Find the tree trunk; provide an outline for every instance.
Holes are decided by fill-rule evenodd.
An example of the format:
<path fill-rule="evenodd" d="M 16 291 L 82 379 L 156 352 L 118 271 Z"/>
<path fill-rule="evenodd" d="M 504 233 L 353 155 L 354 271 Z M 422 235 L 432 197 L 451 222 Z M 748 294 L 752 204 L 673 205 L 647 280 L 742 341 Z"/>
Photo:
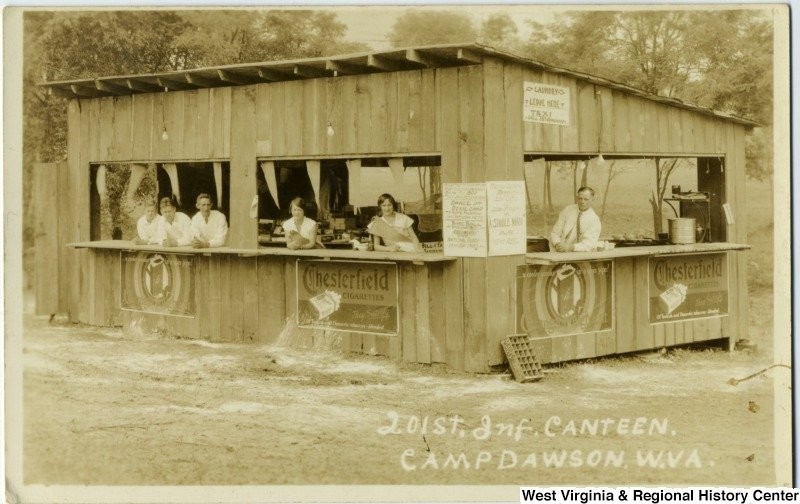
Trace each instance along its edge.
<path fill-rule="evenodd" d="M 577 202 L 577 191 L 578 187 L 577 182 L 577 173 L 578 165 L 577 161 L 572 161 L 573 181 L 573 198 L 574 202 Z"/>
<path fill-rule="evenodd" d="M 551 167 L 551 162 L 545 162 L 544 170 L 543 199 L 543 216 L 545 229 L 548 224 L 548 218 L 552 210 L 551 187 L 550 183 Z"/>
<path fill-rule="evenodd" d="M 583 162 L 584 169 L 581 178 L 581 187 L 585 187 L 588 186 L 588 169 L 589 163 L 587 162 Z"/>
<path fill-rule="evenodd" d="M 662 210 L 661 205 L 655 202 L 651 194 L 650 202 L 652 207 L 653 213 L 653 224 L 654 234 L 657 239 L 659 233 L 663 232 L 662 229 Z"/>
<path fill-rule="evenodd" d="M 609 169 L 602 201 L 601 212 L 600 218 L 602 219 L 604 215 L 610 186 L 611 182 L 614 177 L 614 165 L 615 161 L 611 161 L 609 165 Z"/>

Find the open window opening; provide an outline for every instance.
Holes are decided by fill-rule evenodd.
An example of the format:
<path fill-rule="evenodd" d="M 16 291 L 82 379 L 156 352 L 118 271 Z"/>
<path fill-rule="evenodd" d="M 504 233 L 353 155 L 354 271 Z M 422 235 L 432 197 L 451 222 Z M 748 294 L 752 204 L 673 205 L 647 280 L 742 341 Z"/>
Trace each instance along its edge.
<path fill-rule="evenodd" d="M 291 216 L 290 203 L 293 198 L 302 197 L 306 203 L 306 215 L 317 222 L 322 243 L 335 243 L 346 238 L 367 238 L 366 227 L 379 212 L 377 201 L 380 194 L 389 193 L 397 200 L 400 212 L 409 215 L 414 222 L 414 230 L 425 248 L 432 251 L 441 246 L 442 237 L 440 156 L 408 156 L 404 157 L 377 157 L 350 159 L 292 160 L 259 160 L 256 178 L 258 195 L 259 243 L 267 246 L 282 234 L 281 224 Z"/>
<path fill-rule="evenodd" d="M 136 221 L 146 213 L 148 205 L 157 203 L 163 197 L 171 197 L 177 210 L 191 217 L 197 212 L 195 204 L 198 194 L 206 193 L 211 196 L 214 207 L 228 217 L 230 206 L 230 171 L 228 162 L 190 162 L 168 163 L 155 162 L 151 163 L 111 163 L 90 165 L 90 235 L 92 240 L 105 240 L 112 239 L 133 240 L 137 234 Z"/>
<path fill-rule="evenodd" d="M 579 187 L 588 186 L 596 191 L 591 206 L 600 218 L 602 225 L 601 239 L 628 243 L 660 242 L 668 240 L 669 220 L 676 217 L 695 219 L 695 241 L 712 242 L 726 242 L 727 220 L 725 213 L 725 180 L 724 157 L 658 157 L 562 155 L 525 154 L 525 178 L 528 203 L 528 236 L 547 238 L 562 208 L 575 202 L 575 195 Z"/>

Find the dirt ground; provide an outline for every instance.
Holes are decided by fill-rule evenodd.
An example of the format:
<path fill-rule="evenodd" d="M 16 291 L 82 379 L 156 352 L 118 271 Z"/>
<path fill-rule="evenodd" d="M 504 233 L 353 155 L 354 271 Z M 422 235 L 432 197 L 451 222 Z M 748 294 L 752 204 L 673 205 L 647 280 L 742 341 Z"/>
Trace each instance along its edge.
<path fill-rule="evenodd" d="M 773 417 L 773 377 L 789 370 L 778 367 L 733 386 L 728 380 L 744 378 L 772 364 L 766 331 L 771 320 L 756 321 L 753 331 L 760 350 L 735 352 L 697 348 L 568 364 L 549 368 L 543 381 L 520 385 L 507 374 L 475 375 L 451 372 L 441 367 L 393 363 L 383 358 L 340 354 L 327 349 L 293 349 L 290 337 L 281 348 L 219 344 L 111 329 L 89 328 L 25 314 L 24 341 L 23 475 L 25 484 L 74 485 L 481 484 L 508 485 L 677 484 L 775 485 Z"/>

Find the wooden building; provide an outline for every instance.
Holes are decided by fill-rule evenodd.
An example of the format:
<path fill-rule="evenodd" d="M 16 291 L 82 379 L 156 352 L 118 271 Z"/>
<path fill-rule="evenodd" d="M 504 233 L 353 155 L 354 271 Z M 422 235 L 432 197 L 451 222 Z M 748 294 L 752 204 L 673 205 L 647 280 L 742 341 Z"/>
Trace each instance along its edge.
<path fill-rule="evenodd" d="M 574 261 L 607 261 L 612 266 L 613 321 L 576 334 L 534 334 L 542 362 L 557 362 L 722 338 L 734 342 L 747 334 L 747 265 L 743 252 L 747 226 L 745 195 L 745 135 L 752 122 L 591 76 L 549 66 L 475 44 L 437 46 L 298 60 L 235 65 L 155 74 L 105 77 L 42 84 L 53 92 L 68 97 L 68 159 L 60 173 L 49 175 L 58 188 L 61 204 L 41 219 L 42 241 L 63 249 L 61 262 L 41 271 L 36 290 L 59 293 L 39 311 L 68 313 L 71 321 L 100 326 L 133 325 L 155 328 L 184 337 L 233 342 L 273 343 L 297 310 L 299 260 L 322 258 L 324 264 L 380 262 L 397 278 L 397 327 L 385 333 L 339 331 L 343 349 L 421 363 L 443 363 L 455 369 L 484 372 L 506 360 L 499 341 L 519 331 L 517 278 L 521 269 Z M 251 211 L 264 163 L 357 161 L 366 166 L 373 159 L 402 159 L 405 167 L 420 159 L 438 166 L 441 184 L 524 180 L 524 160 L 584 158 L 601 154 L 606 157 L 690 157 L 698 159 L 698 190 L 710 193 L 711 243 L 618 249 L 584 254 L 533 253 L 486 257 L 448 257 L 441 253 L 398 253 L 327 249 L 294 251 L 259 245 L 259 226 Z M 98 166 L 115 163 L 142 164 L 171 163 L 189 167 L 210 163 L 226 172 L 225 206 L 230 229 L 225 247 L 199 250 L 133 246 L 129 241 L 107 239 L 97 233 L 96 192 Z M 649 316 L 648 274 L 653 257 L 722 253 L 727 274 L 727 309 L 718 316 L 687 318 L 657 324 Z M 186 317 L 121 310 L 121 251 L 192 254 L 195 315 Z M 555 86 L 569 95 L 567 119 L 562 125 L 523 120 L 526 82 Z M 294 328 L 308 342 L 324 335 L 323 329 Z M 52 222 L 61 222 L 59 233 L 46 227 Z"/>

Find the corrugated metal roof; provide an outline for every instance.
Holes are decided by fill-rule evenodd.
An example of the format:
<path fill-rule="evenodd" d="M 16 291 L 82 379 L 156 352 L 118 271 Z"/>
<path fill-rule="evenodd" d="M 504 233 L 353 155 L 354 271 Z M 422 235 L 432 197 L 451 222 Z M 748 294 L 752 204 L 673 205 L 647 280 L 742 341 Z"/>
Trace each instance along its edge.
<path fill-rule="evenodd" d="M 671 106 L 690 110 L 752 127 L 760 125 L 753 121 L 715 110 L 694 105 L 675 98 L 660 96 L 629 86 L 592 75 L 556 67 L 480 44 L 468 43 L 413 47 L 371 52 L 302 59 L 239 64 L 148 74 L 109 76 L 63 81 L 46 82 L 39 84 L 62 96 L 69 98 L 92 98 L 174 90 L 184 90 L 215 87 L 220 87 L 337 76 L 482 64 L 483 57 L 493 57 L 556 74 L 563 75 Z"/>

